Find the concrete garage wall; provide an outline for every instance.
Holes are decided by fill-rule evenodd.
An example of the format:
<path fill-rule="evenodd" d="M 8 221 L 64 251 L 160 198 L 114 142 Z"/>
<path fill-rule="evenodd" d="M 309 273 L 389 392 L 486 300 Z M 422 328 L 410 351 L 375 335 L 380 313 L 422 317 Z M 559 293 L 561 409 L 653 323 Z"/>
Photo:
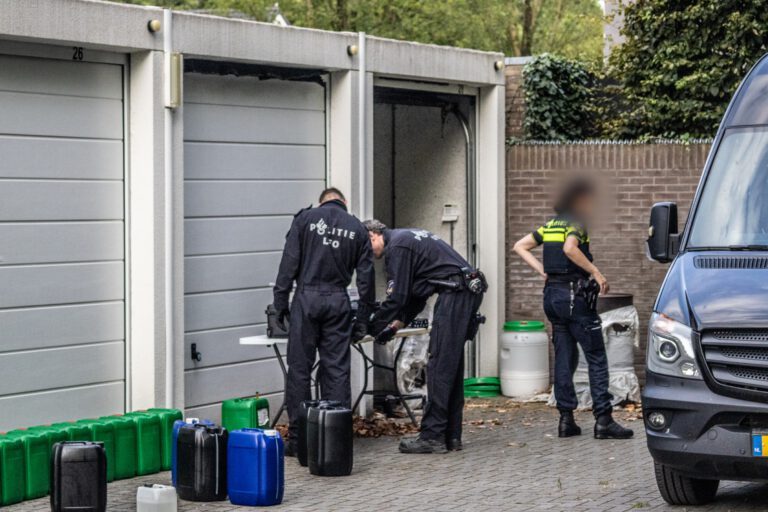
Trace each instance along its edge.
<path fill-rule="evenodd" d="M 681 229 L 687 216 L 710 146 L 706 144 L 683 145 L 679 144 L 547 144 L 543 145 L 517 145 L 509 148 L 507 154 L 507 290 L 506 311 L 508 319 L 519 318 L 545 319 L 541 304 L 543 282 L 511 250 L 516 240 L 540 225 L 551 215 L 551 194 L 573 169 L 588 169 L 604 187 L 607 213 L 600 224 L 590 229 L 591 245 L 596 264 L 606 276 L 613 292 L 633 294 L 641 324 L 641 350 L 635 352 L 635 367 L 643 378 L 647 321 L 668 266 L 647 260 L 644 247 L 651 205 L 659 201 L 674 201 L 678 204 Z"/>

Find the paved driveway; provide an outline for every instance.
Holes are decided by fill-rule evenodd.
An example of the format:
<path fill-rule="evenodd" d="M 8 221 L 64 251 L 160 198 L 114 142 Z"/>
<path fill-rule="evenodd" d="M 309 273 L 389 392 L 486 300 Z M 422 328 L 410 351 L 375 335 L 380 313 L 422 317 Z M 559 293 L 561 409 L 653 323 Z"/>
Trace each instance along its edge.
<path fill-rule="evenodd" d="M 314 478 L 292 458 L 286 461 L 286 488 L 284 504 L 272 510 L 299 511 L 427 511 L 526 511 L 531 510 L 570 511 L 685 510 L 666 506 L 659 496 L 652 473 L 651 460 L 646 450 L 641 421 L 626 422 L 636 430 L 636 438 L 629 441 L 597 441 L 587 435 L 565 440 L 557 439 L 555 430 L 556 412 L 539 404 L 518 405 L 500 399 L 489 401 L 474 400 L 468 403 L 464 451 L 445 455 L 408 456 L 397 453 L 397 438 L 356 439 L 355 473 L 347 478 Z M 728 483 L 722 487 L 716 504 L 695 510 L 718 511 L 768 511 L 768 486 L 759 484 Z M 163 474 L 112 483 L 109 487 L 109 511 L 134 511 L 136 486 L 146 483 L 169 483 L 169 474 Z M 179 506 L 182 511 L 205 510 L 219 511 L 246 510 L 227 503 L 203 504 L 184 502 Z M 4 509 L 10 512 L 50 510 L 47 500 L 37 500 Z M 577 418 L 586 431 L 591 428 L 591 415 L 582 412 Z"/>

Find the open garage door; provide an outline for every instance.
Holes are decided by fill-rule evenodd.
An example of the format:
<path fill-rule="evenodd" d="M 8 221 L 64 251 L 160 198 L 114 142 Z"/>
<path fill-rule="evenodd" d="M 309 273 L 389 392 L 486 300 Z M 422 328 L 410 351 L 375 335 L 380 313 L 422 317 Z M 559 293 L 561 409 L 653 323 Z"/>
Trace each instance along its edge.
<path fill-rule="evenodd" d="M 78 62 L 7 55 L 0 56 L 0 431 L 37 424 L 124 412 L 125 394 L 124 132 L 123 65 L 88 61 L 81 51 Z"/>
<path fill-rule="evenodd" d="M 263 334 L 265 330 L 265 309 L 272 299 L 271 284 L 276 276 L 286 233 L 295 212 L 315 202 L 324 185 L 326 173 L 325 90 L 320 83 L 215 74 L 186 73 L 185 78 L 184 127 L 185 210 L 185 403 L 190 415 L 219 419 L 221 400 L 258 393 L 271 398 L 273 413 L 282 398 L 283 377 L 271 349 L 238 346 L 239 337 Z M 201 355 L 200 362 L 191 358 L 192 343 Z"/>

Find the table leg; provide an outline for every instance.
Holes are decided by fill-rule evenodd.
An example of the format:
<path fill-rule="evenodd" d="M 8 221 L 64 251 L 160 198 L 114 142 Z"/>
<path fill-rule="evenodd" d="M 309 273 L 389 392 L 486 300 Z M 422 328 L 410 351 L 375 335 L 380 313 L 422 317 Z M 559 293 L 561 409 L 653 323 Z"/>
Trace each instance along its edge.
<path fill-rule="evenodd" d="M 287 409 L 287 406 L 285 396 L 288 375 L 286 367 L 281 354 L 278 347 L 277 343 L 275 343 L 272 345 L 278 361 L 284 376 L 284 397 L 281 405 L 276 415 L 272 421 L 271 426 L 273 429 L 277 424 L 278 420 Z"/>

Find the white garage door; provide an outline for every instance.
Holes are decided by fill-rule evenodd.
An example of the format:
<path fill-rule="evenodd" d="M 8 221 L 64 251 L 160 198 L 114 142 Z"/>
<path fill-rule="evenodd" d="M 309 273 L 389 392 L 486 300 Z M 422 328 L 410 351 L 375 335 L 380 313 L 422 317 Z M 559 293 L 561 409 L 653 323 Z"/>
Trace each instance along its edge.
<path fill-rule="evenodd" d="M 124 260 L 123 65 L 0 55 L 0 431 L 23 426 L 122 412 L 125 398 Z"/>
<path fill-rule="evenodd" d="M 286 232 L 295 213 L 315 201 L 325 182 L 325 89 L 317 83 L 187 73 L 185 77 L 184 128 L 185 134 L 185 402 L 190 415 L 219 419 L 221 400 L 258 392 L 271 398 L 274 412 L 282 397 L 283 379 L 272 350 L 238 346 L 239 337 L 264 334 L 265 308 L 272 298 L 270 283 L 275 279 Z M 192 343 L 201 354 L 201 362 L 191 360 Z"/>

